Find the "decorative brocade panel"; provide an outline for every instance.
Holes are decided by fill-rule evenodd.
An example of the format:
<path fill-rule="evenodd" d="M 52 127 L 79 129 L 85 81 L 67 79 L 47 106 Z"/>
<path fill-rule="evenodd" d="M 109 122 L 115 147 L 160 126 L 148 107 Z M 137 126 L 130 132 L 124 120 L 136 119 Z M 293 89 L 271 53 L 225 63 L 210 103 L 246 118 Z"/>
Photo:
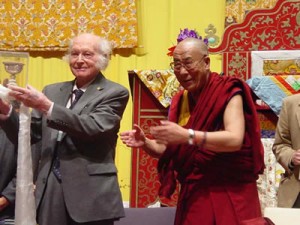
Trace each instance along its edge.
<path fill-rule="evenodd" d="M 157 164 L 158 160 L 150 156 L 141 149 L 137 148 L 132 148 L 132 161 L 131 184 L 130 203 L 130 207 L 151 207 L 151 205 L 175 206 L 177 201 L 178 191 L 173 195 L 171 199 L 159 198 L 158 191 L 160 184 L 158 180 L 157 169 Z M 149 130 L 150 126 L 158 125 L 160 120 L 167 119 L 167 114 L 168 110 L 162 106 L 159 102 L 133 71 L 129 72 L 129 78 L 131 89 L 133 105 L 133 123 L 139 125 L 144 131 L 148 137 L 150 137 Z"/>
<path fill-rule="evenodd" d="M 300 50 L 300 0 L 278 0 L 273 9 L 257 9 L 249 12 L 242 23 L 233 24 L 227 27 L 225 30 L 221 44 L 217 47 L 209 50 L 211 54 L 221 54 L 223 59 L 223 73 L 227 75 L 234 76 L 247 80 L 251 78 L 251 76 L 261 74 L 251 74 L 252 61 L 251 54 L 252 51 L 289 50 Z M 258 111 L 262 132 L 262 137 L 273 138 L 277 121 L 276 115 L 267 107 L 258 106 Z"/>
<path fill-rule="evenodd" d="M 223 70 L 226 75 L 233 76 L 246 80 L 250 78 L 251 76 L 251 66 L 249 62 L 251 62 L 251 53 L 249 52 L 238 52 L 232 53 L 228 52 L 224 52 L 223 55 Z"/>
<path fill-rule="evenodd" d="M 231 25 L 227 27 L 224 33 L 222 43 L 216 48 L 211 48 L 209 53 L 220 53 L 224 56 L 223 67 L 223 73 L 230 75 L 234 75 L 244 79 L 250 78 L 251 58 L 249 54 L 251 51 L 278 50 L 300 50 L 300 0 L 279 0 L 273 9 L 264 9 L 252 10 L 247 14 L 243 23 Z"/>
<path fill-rule="evenodd" d="M 235 23 L 240 23 L 245 20 L 244 19 L 246 14 L 250 11 L 254 9 L 260 9 L 258 8 L 264 9 L 273 7 L 277 1 L 278 0 L 226 0 L 225 11 L 225 27 Z"/>
<path fill-rule="evenodd" d="M 265 207 L 277 207 L 277 193 L 281 177 L 281 176 L 284 172 L 284 168 L 277 162 L 275 156 L 272 151 L 272 147 L 274 140 L 273 138 L 262 138 L 262 142 L 264 147 L 264 159 L 266 167 L 263 174 L 259 176 L 259 179 L 257 180 L 257 184 L 260 201 L 262 212 L 264 212 Z"/>

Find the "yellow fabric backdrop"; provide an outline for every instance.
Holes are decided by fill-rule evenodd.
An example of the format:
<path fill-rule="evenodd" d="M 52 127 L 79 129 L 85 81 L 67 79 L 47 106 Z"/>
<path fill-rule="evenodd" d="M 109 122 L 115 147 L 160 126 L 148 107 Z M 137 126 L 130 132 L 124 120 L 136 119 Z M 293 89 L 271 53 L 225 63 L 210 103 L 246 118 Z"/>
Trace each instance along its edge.
<path fill-rule="evenodd" d="M 168 48 L 175 44 L 180 28 L 184 28 L 197 29 L 200 34 L 204 35 L 204 30 L 209 24 L 213 24 L 217 29 L 217 35 L 221 36 L 224 28 L 225 1 L 215 0 L 184 0 L 137 0 L 138 14 L 138 30 L 139 48 L 133 49 L 118 49 L 113 56 L 108 68 L 104 73 L 106 77 L 119 83 L 129 88 L 127 71 L 134 69 L 167 69 L 171 59 L 167 56 Z M 46 84 L 73 79 L 67 64 L 61 60 L 62 53 L 47 52 L 45 53 L 37 52 L 35 53 L 30 53 L 29 68 L 29 83 L 38 89 L 41 90 Z M 129 201 L 131 158 L 131 150 L 119 142 L 117 146 L 117 151 L 116 162 L 119 172 L 119 180 L 124 201 Z M 132 117 L 132 103 L 130 99 L 121 124 L 121 131 L 131 129 Z M 221 71 L 221 56 L 211 56 L 212 60 L 212 69 L 217 72 Z"/>
<path fill-rule="evenodd" d="M 8 1 L 1 1 L 0 8 L 0 50 L 29 51 L 65 51 L 68 45 L 69 39 L 78 33 L 93 32 L 99 35 L 112 39 L 115 47 L 120 48 L 136 47 L 137 39 L 137 25 L 135 0 L 99 0 L 95 1 L 67 0 L 10 0 Z"/>

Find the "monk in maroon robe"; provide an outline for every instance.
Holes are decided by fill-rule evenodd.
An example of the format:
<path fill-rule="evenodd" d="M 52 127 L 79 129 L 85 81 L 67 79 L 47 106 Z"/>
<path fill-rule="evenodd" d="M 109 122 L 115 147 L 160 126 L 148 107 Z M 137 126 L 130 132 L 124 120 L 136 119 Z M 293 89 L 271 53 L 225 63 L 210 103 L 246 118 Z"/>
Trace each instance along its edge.
<path fill-rule="evenodd" d="M 121 133 L 121 139 L 128 147 L 140 147 L 153 156 L 159 157 L 158 169 L 161 186 L 159 192 L 160 196 L 170 197 L 176 188 L 176 178 L 181 184 L 175 221 L 175 225 L 239 225 L 244 224 L 248 221 L 258 221 L 251 224 L 265 224 L 261 212 L 256 183 L 258 176 L 264 171 L 263 148 L 260 138 L 260 130 L 256 112 L 249 87 L 241 80 L 237 78 L 219 75 L 210 71 L 210 61 L 207 46 L 203 41 L 195 38 L 187 38 L 178 44 L 173 53 L 174 62 L 172 64 L 176 77 L 185 90 L 178 93 L 172 100 L 169 112 L 169 121 L 161 121 L 161 126 L 151 127 L 151 132 L 153 139 L 146 138 L 144 133 L 136 124 L 133 130 Z"/>

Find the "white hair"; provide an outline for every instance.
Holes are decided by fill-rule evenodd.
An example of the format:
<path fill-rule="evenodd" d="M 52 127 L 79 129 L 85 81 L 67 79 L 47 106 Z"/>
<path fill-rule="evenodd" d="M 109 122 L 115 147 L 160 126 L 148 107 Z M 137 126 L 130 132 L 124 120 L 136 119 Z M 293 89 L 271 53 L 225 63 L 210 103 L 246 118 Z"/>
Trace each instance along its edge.
<path fill-rule="evenodd" d="M 70 63 L 70 56 L 73 45 L 74 39 L 76 39 L 80 36 L 87 36 L 95 38 L 96 48 L 96 52 L 97 52 L 99 56 L 97 61 L 96 63 L 96 67 L 101 71 L 106 69 L 108 65 L 111 58 L 112 48 L 112 43 L 106 39 L 96 35 L 87 33 L 85 33 L 77 36 L 70 40 L 69 46 L 67 52 L 63 58 L 66 62 Z"/>

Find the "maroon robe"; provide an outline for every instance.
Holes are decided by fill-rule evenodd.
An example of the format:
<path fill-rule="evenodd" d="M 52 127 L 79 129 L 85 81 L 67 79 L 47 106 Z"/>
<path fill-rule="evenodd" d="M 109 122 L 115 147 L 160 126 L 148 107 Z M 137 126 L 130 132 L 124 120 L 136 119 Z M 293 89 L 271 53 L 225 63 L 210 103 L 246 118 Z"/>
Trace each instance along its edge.
<path fill-rule="evenodd" d="M 199 95 L 198 100 L 192 108 L 190 119 L 185 127 L 208 132 L 215 131 L 223 129 L 223 117 L 225 109 L 229 101 L 234 95 L 239 94 L 243 97 L 243 102 L 245 122 L 245 134 L 243 144 L 240 151 L 224 153 L 218 153 L 196 146 L 186 145 L 179 145 L 169 146 L 165 152 L 159 160 L 158 169 L 161 183 L 160 196 L 170 197 L 176 187 L 176 178 L 181 183 L 181 188 L 177 206 L 175 225 L 182 225 L 186 224 L 193 225 L 237 225 L 246 220 L 261 216 L 261 211 L 258 196 L 256 182 L 258 175 L 262 173 L 264 168 L 263 153 L 263 147 L 260 138 L 260 129 L 254 103 L 248 85 L 244 82 L 237 78 L 225 76 L 222 77 L 215 73 L 211 73 L 207 84 Z M 172 100 L 169 113 L 169 120 L 177 123 L 182 92 L 179 92 Z"/>

